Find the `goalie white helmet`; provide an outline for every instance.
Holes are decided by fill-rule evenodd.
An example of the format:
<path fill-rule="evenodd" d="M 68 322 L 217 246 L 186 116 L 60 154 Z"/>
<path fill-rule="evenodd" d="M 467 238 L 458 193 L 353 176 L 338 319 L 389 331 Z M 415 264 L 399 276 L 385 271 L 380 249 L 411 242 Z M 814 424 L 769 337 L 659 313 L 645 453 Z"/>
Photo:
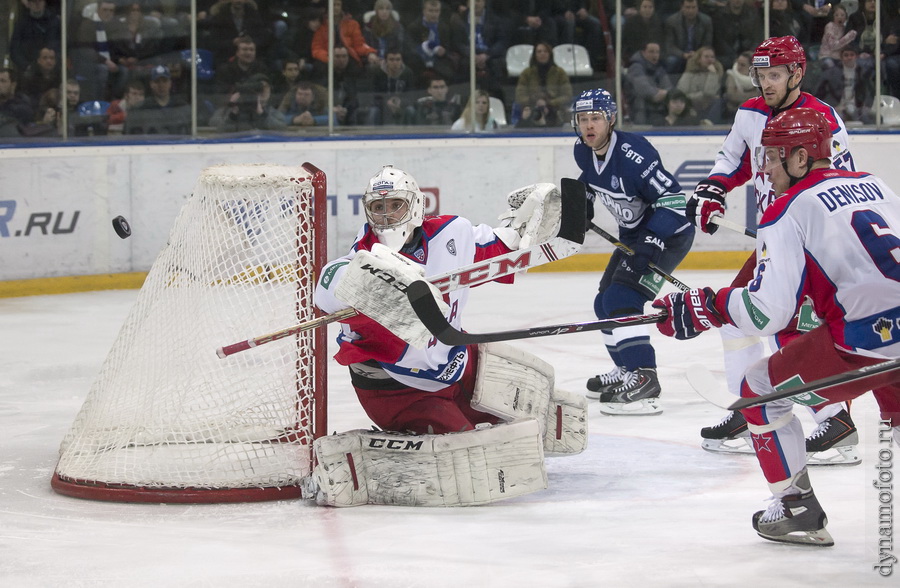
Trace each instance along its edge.
<path fill-rule="evenodd" d="M 399 251 L 409 238 L 415 228 L 421 226 L 424 218 L 424 194 L 420 191 L 416 180 L 409 174 L 390 165 L 385 165 L 382 170 L 370 179 L 364 198 L 364 206 L 368 223 L 382 244 L 395 251 Z"/>

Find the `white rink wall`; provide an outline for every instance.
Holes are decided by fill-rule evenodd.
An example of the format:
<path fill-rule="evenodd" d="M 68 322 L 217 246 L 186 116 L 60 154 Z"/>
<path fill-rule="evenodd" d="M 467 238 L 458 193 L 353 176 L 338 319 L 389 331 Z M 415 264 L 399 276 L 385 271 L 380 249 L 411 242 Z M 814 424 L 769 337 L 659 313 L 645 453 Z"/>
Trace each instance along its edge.
<path fill-rule="evenodd" d="M 177 213 L 190 195 L 200 172 L 209 165 L 259 163 L 298 165 L 308 161 L 324 170 L 328 180 L 329 258 L 343 253 L 364 221 L 359 201 L 369 177 L 389 162 L 411 173 L 428 195 L 428 212 L 461 214 L 477 222 L 495 224 L 497 215 L 506 208 L 505 195 L 514 188 L 534 182 L 554 182 L 579 175 L 571 155 L 574 136 L 561 137 L 385 139 L 341 138 L 278 143 L 200 144 L 44 148 L 0 150 L 0 281 L 147 271 L 164 243 Z M 648 136 L 660 152 L 664 163 L 687 191 L 706 176 L 724 136 L 720 135 Z M 851 137 L 857 167 L 877 174 L 896 190 L 900 188 L 900 167 L 895 163 L 900 134 L 858 134 Z M 719 231 L 715 236 L 698 235 L 694 251 L 748 250 L 747 238 L 729 231 Z M 730 197 L 728 217 L 741 224 L 754 224 L 754 214 L 744 187 Z M 133 237 L 121 241 L 111 229 L 111 218 L 123 214 L 132 224 Z M 590 237 L 583 253 L 610 252 L 610 246 Z M 602 209 L 596 222 L 608 230 L 615 229 Z"/>

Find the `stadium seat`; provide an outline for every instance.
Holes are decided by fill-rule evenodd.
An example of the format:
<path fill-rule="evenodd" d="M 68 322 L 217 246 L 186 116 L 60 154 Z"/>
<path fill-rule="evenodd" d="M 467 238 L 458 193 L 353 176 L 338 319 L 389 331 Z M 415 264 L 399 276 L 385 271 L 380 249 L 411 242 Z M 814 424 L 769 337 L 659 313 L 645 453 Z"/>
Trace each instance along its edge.
<path fill-rule="evenodd" d="M 205 49 L 197 49 L 197 55 L 196 59 L 197 67 L 197 79 L 200 81 L 211 81 L 215 74 L 212 51 Z M 181 56 L 184 63 L 189 66 L 191 59 L 191 49 L 186 49 L 181 51 Z"/>
<path fill-rule="evenodd" d="M 891 95 L 882 95 L 880 101 L 882 124 L 894 126 L 895 125 L 900 125 L 900 99 Z"/>
<path fill-rule="evenodd" d="M 489 110 L 490 114 L 500 127 L 508 126 L 504 103 L 499 99 L 494 97 L 490 97 L 490 108 Z"/>
<path fill-rule="evenodd" d="M 110 103 L 106 101 L 89 101 L 78 104 L 77 111 L 78 115 L 83 117 L 88 116 L 105 116 L 110 105 Z"/>
<path fill-rule="evenodd" d="M 573 44 L 560 44 L 553 48 L 553 55 L 555 63 L 566 71 L 570 77 L 592 77 L 594 73 L 587 50 L 584 46 Z"/>
<path fill-rule="evenodd" d="M 517 77 L 528 67 L 533 50 L 533 46 L 528 44 L 517 44 L 509 47 L 506 53 L 506 64 L 509 77 Z"/>

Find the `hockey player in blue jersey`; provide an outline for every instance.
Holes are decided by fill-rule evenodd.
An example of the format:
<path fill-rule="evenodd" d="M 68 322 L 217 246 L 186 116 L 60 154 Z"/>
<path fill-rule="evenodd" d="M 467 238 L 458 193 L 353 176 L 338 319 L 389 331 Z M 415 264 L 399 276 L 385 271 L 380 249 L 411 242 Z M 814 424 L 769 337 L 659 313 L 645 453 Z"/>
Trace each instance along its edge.
<path fill-rule="evenodd" d="M 663 280 L 647 268 L 651 262 L 666 272 L 671 272 L 683 259 L 692 245 L 695 231 L 684 215 L 684 195 L 678 182 L 664 167 L 656 150 L 642 135 L 614 130 L 618 106 L 605 89 L 586 90 L 572 102 L 572 124 L 579 137 L 574 147 L 574 158 L 581 171 L 579 178 L 586 186 L 589 199 L 588 220 L 592 219 L 598 205 L 604 205 L 619 225 L 619 240 L 634 250 L 634 256 L 629 256 L 616 249 L 599 283 L 593 309 L 598 319 L 641 314 L 645 303 L 653 299 L 662 286 Z M 603 332 L 605 344 L 615 366 L 611 372 L 589 378 L 586 397 L 599 400 L 603 414 L 656 414 L 662 411 L 657 401 L 661 391 L 656 371 L 655 351 L 650 343 L 648 326 L 633 326 Z"/>

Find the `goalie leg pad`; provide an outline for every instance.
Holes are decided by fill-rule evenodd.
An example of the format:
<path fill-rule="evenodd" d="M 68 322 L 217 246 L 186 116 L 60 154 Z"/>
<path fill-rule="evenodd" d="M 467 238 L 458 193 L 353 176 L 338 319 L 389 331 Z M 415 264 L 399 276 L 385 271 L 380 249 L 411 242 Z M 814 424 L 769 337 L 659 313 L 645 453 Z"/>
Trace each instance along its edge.
<path fill-rule="evenodd" d="M 587 401 L 584 396 L 554 389 L 550 401 L 550 409 L 547 416 L 544 437 L 544 449 L 546 457 L 553 456 L 574 455 L 582 452 L 587 447 L 588 423 L 588 416 Z"/>
<path fill-rule="evenodd" d="M 554 370 L 551 365 L 531 354 L 503 343 L 491 343 L 478 345 L 478 367 L 471 405 L 474 409 L 494 415 L 507 421 L 523 418 L 533 418 L 537 420 L 544 436 L 544 450 L 547 455 L 566 455 L 580 453 L 587 445 L 587 403 L 583 396 L 564 392 L 554 388 Z"/>
<path fill-rule="evenodd" d="M 318 487 L 318 504 L 334 506 L 355 506 L 363 504 L 380 504 L 414 506 L 464 506 L 485 504 L 545 489 L 548 484 L 543 459 L 543 445 L 537 421 L 530 419 L 494 426 L 480 425 L 476 430 L 444 435 L 405 435 L 375 431 L 352 431 L 315 440 L 314 447 L 318 463 L 313 474 Z"/>

